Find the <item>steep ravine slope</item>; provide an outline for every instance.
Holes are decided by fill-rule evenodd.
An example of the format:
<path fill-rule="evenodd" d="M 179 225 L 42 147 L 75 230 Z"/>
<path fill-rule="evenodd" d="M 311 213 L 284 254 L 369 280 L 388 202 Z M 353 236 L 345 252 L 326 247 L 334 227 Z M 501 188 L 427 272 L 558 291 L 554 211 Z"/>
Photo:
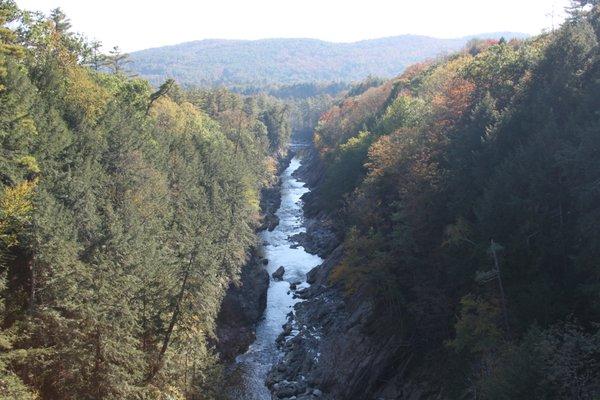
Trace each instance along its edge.
<path fill-rule="evenodd" d="M 598 399 L 600 392 L 600 345 L 598 289 L 598 217 L 600 164 L 596 161 L 600 144 L 597 94 L 600 69 L 600 5 L 579 9 L 559 30 L 525 41 L 489 41 L 445 59 L 416 66 L 397 78 L 356 96 L 349 96 L 323 115 L 313 137 L 320 160 L 308 168 L 306 181 L 316 186 L 306 198 L 306 214 L 326 223 L 331 216 L 344 244 L 330 253 L 323 264 L 309 274 L 311 288 L 298 294 L 306 300 L 298 305 L 286 331 L 294 333 L 283 341 L 286 356 L 273 370 L 269 381 L 278 398 L 292 398 L 294 386 L 301 382 L 337 400 L 356 399 Z M 303 243 L 317 242 L 308 231 Z"/>
<path fill-rule="evenodd" d="M 262 249 L 258 246 L 251 250 L 249 261 L 242 268 L 239 281 L 231 283 L 222 302 L 217 319 L 216 335 L 217 339 L 215 344 L 222 358 L 226 361 L 231 361 L 238 355 L 244 353 L 255 339 L 255 325 L 263 315 L 266 306 L 269 283 L 269 276 L 263 265 Z M 272 231 L 279 223 L 276 212 L 281 202 L 281 182 L 279 178 L 280 174 L 288 165 L 293 155 L 291 151 L 286 156 L 280 157 L 277 168 L 277 180 L 272 186 L 264 188 L 261 192 L 260 203 L 262 222 L 259 231 L 267 229 Z"/>
<path fill-rule="evenodd" d="M 276 398 L 286 399 L 298 394 L 297 399 L 309 399 L 314 397 L 297 393 L 293 389 L 306 386 L 316 388 L 323 398 L 340 400 L 357 399 L 434 398 L 435 394 L 422 385 L 413 385 L 401 378 L 411 360 L 404 352 L 405 345 L 394 333 L 395 327 L 391 326 L 384 330 L 374 324 L 376 317 L 367 296 L 357 293 L 350 297 L 343 296 L 340 287 L 331 283 L 329 276 L 332 269 L 340 260 L 343 254 L 343 248 L 333 232 L 329 216 L 313 207 L 319 192 L 317 190 L 304 197 L 307 216 L 307 234 L 298 238 L 299 244 L 325 258 L 324 263 L 314 269 L 307 275 L 307 282 L 311 284 L 310 288 L 297 294 L 306 301 L 297 304 L 286 325 L 280 342 L 285 355 L 272 370 L 267 382 Z M 296 174 L 314 189 L 321 182 L 323 169 L 318 157 L 312 151 L 305 156 L 303 167 Z"/>
<path fill-rule="evenodd" d="M 216 343 L 217 348 L 223 359 L 227 361 L 231 360 L 246 350 L 255 337 L 254 326 L 261 317 L 266 306 L 266 297 L 269 281 L 269 277 L 262 265 L 262 259 L 258 254 L 257 249 L 253 249 L 253 254 L 249 261 L 242 269 L 239 283 L 231 283 L 222 302 L 220 311 L 217 320 L 216 334 L 218 339 Z"/>

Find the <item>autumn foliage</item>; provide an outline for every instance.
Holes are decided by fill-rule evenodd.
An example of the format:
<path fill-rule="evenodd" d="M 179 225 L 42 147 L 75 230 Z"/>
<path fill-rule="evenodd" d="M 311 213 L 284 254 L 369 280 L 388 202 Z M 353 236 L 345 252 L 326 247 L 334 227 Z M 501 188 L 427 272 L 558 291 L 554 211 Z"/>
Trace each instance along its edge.
<path fill-rule="evenodd" d="M 314 196 L 343 225 L 344 255 L 330 276 L 356 304 L 356 295 L 374 303 L 380 331 L 395 325 L 399 330 L 389 337 L 420 361 L 410 375 L 436 370 L 428 384 L 453 397 L 516 398 L 546 398 L 571 398 L 574 388 L 566 377 L 569 373 L 583 381 L 579 398 L 592 398 L 600 386 L 600 377 L 591 360 L 599 355 L 597 349 L 567 352 L 561 345 L 567 342 L 596 343 L 599 304 L 594 294 L 600 279 L 592 260 L 599 256 L 597 234 L 592 232 L 599 215 L 591 204 L 600 200 L 596 189 L 600 168 L 590 149 L 599 149 L 597 102 L 599 11 L 595 8 L 586 13 L 576 13 L 558 32 L 523 41 L 474 41 L 461 53 L 410 68 L 402 75 L 356 97 L 349 97 L 324 115 L 314 137 L 325 167 L 324 178 Z M 579 360 L 558 373 L 547 356 L 551 349 L 561 349 L 564 360 Z M 510 374 L 519 371 L 521 381 Z"/>

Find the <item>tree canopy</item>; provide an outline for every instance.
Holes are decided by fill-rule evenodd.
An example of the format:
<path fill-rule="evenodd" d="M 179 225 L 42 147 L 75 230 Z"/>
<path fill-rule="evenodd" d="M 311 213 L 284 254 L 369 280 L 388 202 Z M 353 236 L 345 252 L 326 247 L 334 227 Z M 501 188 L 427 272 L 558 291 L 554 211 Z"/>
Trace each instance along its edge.
<path fill-rule="evenodd" d="M 596 155 L 600 145 L 597 90 L 600 11 L 597 6 L 576 13 L 557 31 L 527 40 L 471 42 L 463 52 L 411 67 L 403 75 L 357 94 L 352 93 L 322 116 L 314 138 L 324 169 L 324 178 L 312 196 L 319 208 L 330 209 L 344 238 L 344 256 L 330 276 L 348 294 L 375 303 L 376 325 L 383 330 L 391 325 L 399 328 L 389 335 L 398 341 L 400 352 L 412 354 L 416 360 L 404 379 L 430 379 L 429 386 L 452 397 L 474 396 L 493 399 L 548 398 L 595 398 L 600 387 L 597 339 L 600 316 L 597 232 L 600 168 Z"/>
<path fill-rule="evenodd" d="M 98 43 L 89 43 L 71 32 L 67 17 L 58 9 L 48 17 L 20 11 L 11 0 L 0 2 L 0 278 L 0 397 L 8 399 L 103 399 L 214 398 L 221 366 L 210 343 L 220 302 L 230 282 L 236 280 L 250 247 L 256 243 L 259 191 L 273 181 L 275 158 L 284 152 L 290 134 L 286 108 L 275 100 L 235 94 L 225 90 L 186 92 L 169 80 L 155 90 L 148 82 L 128 76 L 123 67 L 126 57 L 115 49 L 107 58 L 113 66 L 111 73 L 101 71 Z"/>

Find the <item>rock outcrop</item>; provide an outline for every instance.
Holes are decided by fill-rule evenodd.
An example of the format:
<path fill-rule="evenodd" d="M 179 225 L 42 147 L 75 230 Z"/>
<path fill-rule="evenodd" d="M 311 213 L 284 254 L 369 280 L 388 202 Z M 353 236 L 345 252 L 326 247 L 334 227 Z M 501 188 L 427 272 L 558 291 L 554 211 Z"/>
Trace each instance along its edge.
<path fill-rule="evenodd" d="M 282 266 L 281 266 L 277 268 L 277 270 L 272 273 L 273 280 L 280 281 L 282 280 L 285 273 L 285 268 Z"/>
<path fill-rule="evenodd" d="M 318 190 L 314 190 L 305 199 L 305 213 L 309 216 L 306 234 L 297 235 L 294 239 L 307 250 L 325 258 L 323 263 L 309 272 L 306 277 L 310 287 L 295 291 L 294 295 L 305 300 L 295 305 L 277 341 L 284 354 L 281 360 L 270 371 L 267 383 L 275 398 L 287 399 L 316 398 L 340 400 L 375 400 L 440 398 L 437 392 L 423 383 L 428 381 L 426 377 L 411 380 L 406 372 L 413 367 L 414 362 L 410 345 L 401 340 L 399 327 L 384 324 L 365 294 L 358 292 L 348 296 L 330 278 L 330 273 L 343 257 L 344 250 L 334 233 L 328 216 L 319 211 L 315 205 L 318 201 Z M 313 152 L 305 166 L 297 172 L 299 177 L 313 187 L 322 180 L 318 157 Z"/>
<path fill-rule="evenodd" d="M 261 317 L 266 306 L 267 292 L 269 284 L 269 276 L 261 262 L 261 257 L 254 253 L 249 262 L 242 270 L 239 282 L 231 284 L 222 302 L 220 311 L 217 320 L 216 334 L 218 339 L 216 346 L 223 359 L 232 360 L 236 356 L 246 351 L 248 347 L 255 339 L 254 327 Z"/>
<path fill-rule="evenodd" d="M 255 340 L 255 326 L 262 316 L 266 306 L 267 291 L 269 284 L 269 275 L 264 266 L 268 264 L 268 260 L 262 257 L 260 248 L 256 248 L 251 251 L 249 262 L 243 267 L 238 281 L 231 283 L 222 302 L 220 311 L 217 320 L 216 335 L 217 339 L 215 345 L 221 356 L 226 361 L 231 361 L 238 355 L 245 352 L 250 344 Z M 279 220 L 275 213 L 279 207 L 281 202 L 280 184 L 279 177 L 282 171 L 288 166 L 293 155 L 291 151 L 289 154 L 279 160 L 277 175 L 278 179 L 272 186 L 262 190 L 260 203 L 262 222 L 258 230 L 272 230 L 278 225 Z"/>
<path fill-rule="evenodd" d="M 289 151 L 287 155 L 279 160 L 276 174 L 277 178 L 276 182 L 272 185 L 261 190 L 260 204 L 261 214 L 262 216 L 259 230 L 266 230 L 273 231 L 279 223 L 279 219 L 275 212 L 280 208 L 281 200 L 281 183 L 279 178 L 281 174 L 289 164 L 293 156 L 293 152 Z"/>
<path fill-rule="evenodd" d="M 351 297 L 344 296 L 339 287 L 332 285 L 329 276 L 331 270 L 339 261 L 344 249 L 339 245 L 321 265 L 310 272 L 307 277 L 310 286 L 299 296 L 306 300 L 296 304 L 277 341 L 285 355 L 271 370 L 267 382 L 275 396 L 287 395 L 300 384 L 307 389 L 301 394 L 296 393 L 297 397 L 319 390 L 320 398 L 340 400 L 362 399 L 369 400 L 413 399 L 438 398 L 434 390 L 422 384 L 418 386 L 407 379 L 405 372 L 412 364 L 412 355 L 400 339 L 398 327 L 390 326 L 381 326 L 372 306 L 361 293 L 356 293 Z M 418 380 L 424 383 L 426 379 Z"/>

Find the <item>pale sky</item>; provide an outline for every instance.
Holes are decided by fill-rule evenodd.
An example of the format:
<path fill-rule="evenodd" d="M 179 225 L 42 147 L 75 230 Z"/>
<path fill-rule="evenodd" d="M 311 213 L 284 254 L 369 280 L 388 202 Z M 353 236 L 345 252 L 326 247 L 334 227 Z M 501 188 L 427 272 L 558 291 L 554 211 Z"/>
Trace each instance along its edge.
<path fill-rule="evenodd" d="M 564 8 L 570 0 L 371 0 L 160 0 L 16 0 L 21 8 L 46 12 L 60 6 L 71 20 L 74 30 L 84 34 L 89 38 L 99 40 L 108 48 L 118 44 L 125 52 L 207 38 L 250 39 L 291 37 L 312 38 L 338 42 L 345 42 L 404 34 L 419 34 L 444 38 L 457 37 L 486 32 L 507 31 L 535 34 L 552 27 L 552 19 L 557 26 L 564 17 Z"/>

